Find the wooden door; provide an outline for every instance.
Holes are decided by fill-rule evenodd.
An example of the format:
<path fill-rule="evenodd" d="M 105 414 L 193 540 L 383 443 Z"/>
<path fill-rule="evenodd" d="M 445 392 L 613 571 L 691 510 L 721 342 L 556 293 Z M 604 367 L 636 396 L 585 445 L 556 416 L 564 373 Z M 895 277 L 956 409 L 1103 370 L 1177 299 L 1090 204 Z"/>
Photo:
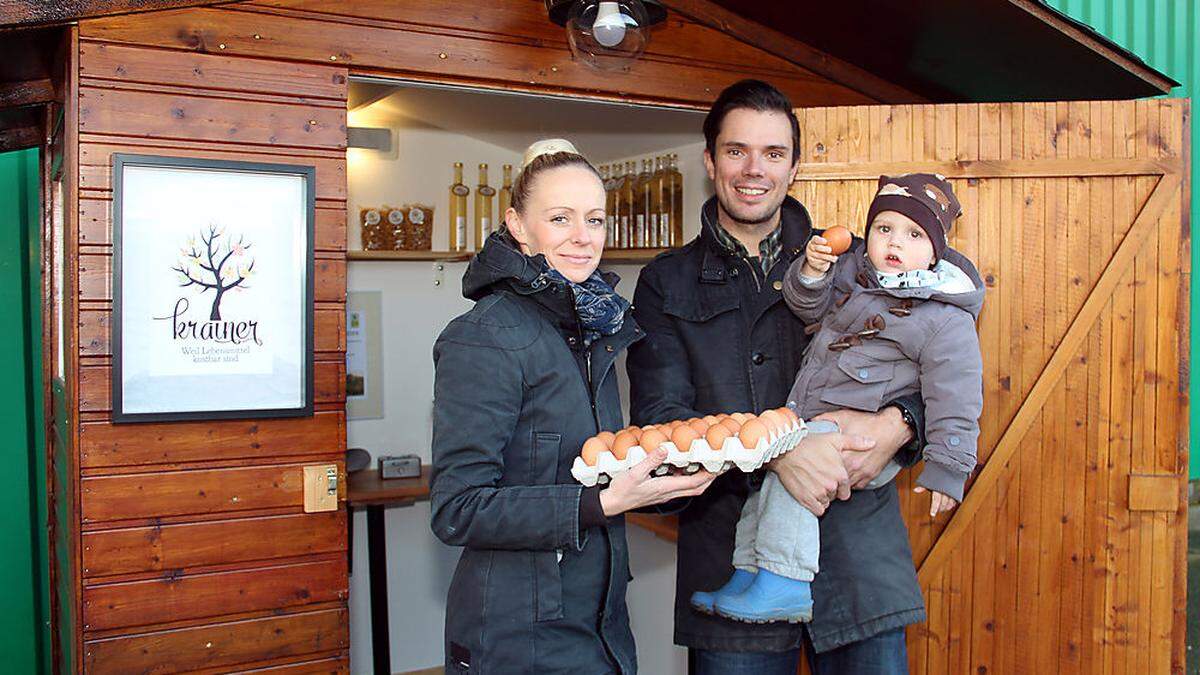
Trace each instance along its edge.
<path fill-rule="evenodd" d="M 878 175 L 919 171 L 940 173 L 951 179 L 965 211 L 951 235 L 951 244 L 975 261 L 989 289 L 979 328 L 985 367 L 980 463 L 963 505 L 936 519 L 928 518 L 928 496 L 911 493 L 914 472 L 903 472 L 898 480 L 929 619 L 907 633 L 913 673 L 1184 672 L 1189 260 L 1188 101 L 1161 99 L 1140 101 L 814 108 L 797 110 L 802 128 L 802 166 L 791 193 L 805 203 L 820 228 L 842 223 L 860 233 Z"/>

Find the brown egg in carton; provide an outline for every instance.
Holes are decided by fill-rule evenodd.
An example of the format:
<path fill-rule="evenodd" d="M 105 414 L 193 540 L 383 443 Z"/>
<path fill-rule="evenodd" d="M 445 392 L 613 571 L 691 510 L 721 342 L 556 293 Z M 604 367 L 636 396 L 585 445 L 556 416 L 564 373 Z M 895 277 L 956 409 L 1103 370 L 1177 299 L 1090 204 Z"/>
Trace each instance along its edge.
<path fill-rule="evenodd" d="M 736 413 L 673 421 L 665 424 L 626 428 L 618 432 L 601 432 L 587 441 L 572 466 L 572 476 L 585 486 L 605 485 L 615 476 L 645 459 L 648 453 L 660 447 L 667 448 L 667 459 L 652 473 L 657 476 L 673 473 L 694 473 L 702 469 L 717 473 L 734 468 L 750 473 L 793 447 L 809 432 L 836 431 L 836 425 L 820 422 L 807 424 L 786 407 L 755 414 Z"/>

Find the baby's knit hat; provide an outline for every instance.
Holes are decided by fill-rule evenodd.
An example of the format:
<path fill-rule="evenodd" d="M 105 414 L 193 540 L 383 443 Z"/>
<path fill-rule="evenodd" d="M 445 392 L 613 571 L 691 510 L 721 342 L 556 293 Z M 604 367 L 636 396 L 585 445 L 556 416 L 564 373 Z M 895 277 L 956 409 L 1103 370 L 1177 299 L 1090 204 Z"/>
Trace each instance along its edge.
<path fill-rule="evenodd" d="M 933 245 L 935 261 L 940 260 L 947 243 L 947 236 L 954 221 L 962 213 L 961 206 L 954 194 L 951 184 L 941 174 L 914 173 L 897 176 L 880 176 L 877 193 L 871 204 L 867 215 L 866 235 L 869 239 L 871 224 L 878 213 L 885 211 L 896 211 L 912 219 L 927 233 Z"/>

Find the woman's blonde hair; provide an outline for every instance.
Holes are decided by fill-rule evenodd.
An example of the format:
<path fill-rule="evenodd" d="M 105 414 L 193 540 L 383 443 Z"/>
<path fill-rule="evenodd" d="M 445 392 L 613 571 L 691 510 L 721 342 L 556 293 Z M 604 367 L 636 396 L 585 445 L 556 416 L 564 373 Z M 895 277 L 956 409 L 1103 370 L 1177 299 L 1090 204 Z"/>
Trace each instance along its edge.
<path fill-rule="evenodd" d="M 600 180 L 600 175 L 594 166 L 581 154 L 571 142 L 561 138 L 537 140 L 527 148 L 524 155 L 521 169 L 512 187 L 511 207 L 520 213 L 524 213 L 524 207 L 532 188 L 533 182 L 540 173 L 548 170 L 565 166 L 578 166 L 586 168 Z"/>

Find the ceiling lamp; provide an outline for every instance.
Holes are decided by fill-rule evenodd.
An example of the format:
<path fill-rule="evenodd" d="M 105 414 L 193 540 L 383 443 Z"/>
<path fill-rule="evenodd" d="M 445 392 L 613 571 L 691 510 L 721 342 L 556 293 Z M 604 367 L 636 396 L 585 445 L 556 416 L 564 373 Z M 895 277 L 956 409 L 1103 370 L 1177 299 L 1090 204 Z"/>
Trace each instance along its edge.
<path fill-rule="evenodd" d="M 570 48 L 574 58 L 594 68 L 606 71 L 625 71 L 642 54 L 649 40 L 649 27 L 666 19 L 666 11 L 658 0 L 545 0 L 551 21 L 565 27 Z"/>

